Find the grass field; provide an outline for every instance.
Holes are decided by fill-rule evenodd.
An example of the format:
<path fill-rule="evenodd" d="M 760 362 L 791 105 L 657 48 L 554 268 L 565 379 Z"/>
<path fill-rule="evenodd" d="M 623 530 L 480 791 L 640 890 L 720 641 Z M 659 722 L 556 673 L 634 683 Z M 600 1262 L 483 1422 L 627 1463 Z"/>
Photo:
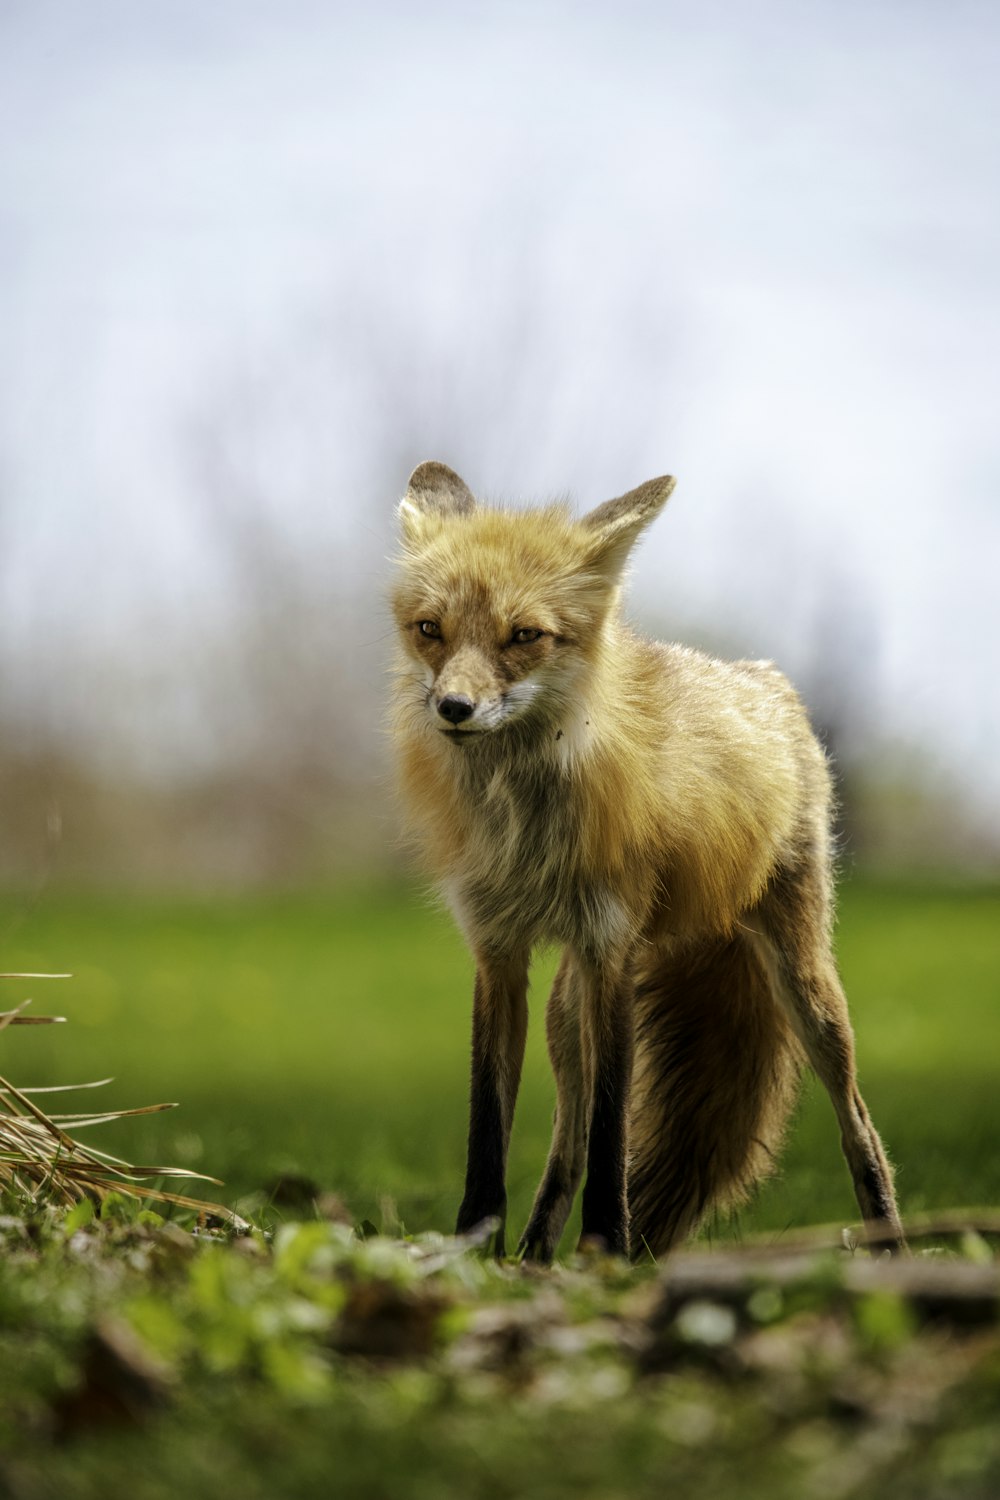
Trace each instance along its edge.
<path fill-rule="evenodd" d="M 1000 1280 L 990 1227 L 914 1258 L 878 1263 L 840 1254 L 764 1292 L 744 1253 L 727 1257 L 746 1282 L 738 1313 L 705 1299 L 657 1316 L 696 1257 L 675 1256 L 666 1270 L 572 1257 L 549 1273 L 482 1262 L 460 1246 L 355 1238 L 349 1227 L 317 1221 L 308 1200 L 277 1214 L 262 1207 L 272 1179 L 298 1173 L 341 1195 L 354 1218 L 415 1233 L 451 1227 L 462 1183 L 471 966 L 446 917 L 403 889 L 208 903 L 50 895 L 31 909 L 8 900 L 1 921 L 3 970 L 73 970 L 64 984 L 5 982 L 8 1004 L 33 991 L 37 1010 L 66 1014 L 70 1026 L 8 1029 L 0 1039 L 0 1070 L 21 1087 L 117 1076 L 104 1094 L 109 1107 L 180 1099 L 180 1110 L 101 1128 L 90 1139 L 133 1160 L 185 1164 L 228 1179 L 214 1196 L 246 1208 L 276 1232 L 235 1239 L 192 1234 L 109 1202 L 96 1223 L 87 1203 L 67 1218 L 5 1199 L 0 1214 L 0 1493 L 21 1500 L 198 1497 L 460 1500 L 652 1500 L 665 1492 L 699 1500 L 739 1493 L 746 1500 L 992 1500 L 1000 1490 Z M 855 883 L 844 889 L 839 948 L 858 1033 L 864 1092 L 895 1158 L 903 1212 L 1000 1202 L 1000 905 L 996 891 Z M 808 1085 L 778 1176 L 718 1239 L 821 1222 L 857 1219 L 827 1099 Z M 545 1155 L 552 1096 L 539 1015 L 547 962 L 538 967 L 532 1032 L 511 1163 L 511 1211 L 520 1226 Z M 932 1316 L 902 1287 L 910 1271 L 939 1277 Z M 940 1311 L 964 1276 L 985 1284 L 972 1310 Z M 852 1297 L 844 1277 L 875 1273 Z"/>
<path fill-rule="evenodd" d="M 300 1173 L 341 1194 L 355 1216 L 381 1223 L 390 1199 L 407 1230 L 450 1229 L 460 1192 L 464 1148 L 471 963 L 447 916 L 410 889 L 203 903 L 49 895 L 27 910 L 8 897 L 0 911 L 4 970 L 72 970 L 73 979 L 58 985 L 5 985 L 4 1004 L 33 993 L 35 1010 L 63 1013 L 69 1026 L 19 1029 L 4 1036 L 2 1070 L 21 1086 L 115 1076 L 100 1101 L 114 1107 L 177 1099 L 175 1112 L 102 1129 L 99 1144 L 138 1160 L 188 1165 L 225 1178 L 224 1201 L 244 1200 L 281 1174 Z M 853 881 L 842 890 L 839 953 L 857 1031 L 863 1091 L 896 1164 L 903 1213 L 957 1204 L 1000 1203 L 1000 898 L 995 890 L 896 886 Z M 777 1177 L 723 1234 L 856 1218 L 829 1102 L 810 1080 Z M 532 987 L 532 1029 L 509 1167 L 513 1228 L 523 1221 L 546 1152 L 553 1094 L 540 1023 L 551 960 L 541 960 Z"/>

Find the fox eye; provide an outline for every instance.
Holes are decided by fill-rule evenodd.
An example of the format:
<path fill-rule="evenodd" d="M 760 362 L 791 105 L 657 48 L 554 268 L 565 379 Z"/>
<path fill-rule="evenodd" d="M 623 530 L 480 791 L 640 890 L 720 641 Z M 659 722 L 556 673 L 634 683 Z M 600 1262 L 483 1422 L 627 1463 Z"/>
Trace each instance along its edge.
<path fill-rule="evenodd" d="M 539 640 L 544 633 L 541 629 L 525 627 L 516 629 L 512 632 L 511 640 L 511 644 L 530 644 Z"/>
<path fill-rule="evenodd" d="M 430 620 L 418 621 L 418 627 L 422 635 L 429 638 L 440 638 L 441 634 L 441 627 L 436 621 Z"/>

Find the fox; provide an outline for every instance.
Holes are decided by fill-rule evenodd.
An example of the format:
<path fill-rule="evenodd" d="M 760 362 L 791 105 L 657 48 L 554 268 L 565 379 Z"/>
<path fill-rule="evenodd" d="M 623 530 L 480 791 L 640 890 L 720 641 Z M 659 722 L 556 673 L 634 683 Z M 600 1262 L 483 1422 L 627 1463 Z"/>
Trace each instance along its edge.
<path fill-rule="evenodd" d="M 483 504 L 449 466 L 432 460 L 414 469 L 398 511 L 401 545 L 390 599 L 399 640 L 391 725 L 406 821 L 475 959 L 467 1165 L 456 1233 L 486 1225 L 496 1255 L 505 1255 L 507 1155 L 526 1042 L 529 965 L 536 948 L 555 945 L 562 953 L 546 1009 L 546 1039 L 557 1093 L 550 1153 L 516 1253 L 529 1261 L 552 1261 L 582 1181 L 580 1245 L 620 1256 L 660 1258 L 712 1216 L 736 1208 L 774 1167 L 805 1065 L 810 1064 L 830 1095 L 860 1212 L 878 1243 L 904 1248 L 891 1166 L 858 1087 L 853 1030 L 832 947 L 834 885 L 832 776 L 827 757 L 789 680 L 769 661 L 723 662 L 692 648 L 643 639 L 620 613 L 624 573 L 632 548 L 672 495 L 675 478 L 659 476 L 577 518 L 564 503 L 515 510 Z"/>

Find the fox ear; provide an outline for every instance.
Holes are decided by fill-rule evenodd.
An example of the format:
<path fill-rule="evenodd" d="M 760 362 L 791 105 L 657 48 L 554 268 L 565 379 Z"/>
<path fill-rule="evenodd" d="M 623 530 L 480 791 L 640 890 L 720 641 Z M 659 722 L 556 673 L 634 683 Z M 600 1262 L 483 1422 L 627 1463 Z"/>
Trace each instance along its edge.
<path fill-rule="evenodd" d="M 399 507 L 399 516 L 404 538 L 410 542 L 418 540 L 425 531 L 427 519 L 432 516 L 439 517 L 467 514 L 476 507 L 474 497 L 458 474 L 444 464 L 429 460 L 417 466 L 410 477 L 406 494 Z"/>
<path fill-rule="evenodd" d="M 609 575 L 617 576 L 639 534 L 658 514 L 674 489 L 676 481 L 672 476 L 663 476 L 651 480 L 620 497 L 602 504 L 584 516 L 580 523 L 592 536 L 588 551 L 590 563 Z"/>

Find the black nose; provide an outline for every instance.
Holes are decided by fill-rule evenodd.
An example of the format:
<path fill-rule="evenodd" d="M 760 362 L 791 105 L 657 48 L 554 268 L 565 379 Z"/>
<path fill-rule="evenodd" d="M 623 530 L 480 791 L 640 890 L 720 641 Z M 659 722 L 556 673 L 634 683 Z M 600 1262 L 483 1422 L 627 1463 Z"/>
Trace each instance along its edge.
<path fill-rule="evenodd" d="M 453 724 L 458 724 L 469 718 L 474 712 L 475 706 L 474 702 L 466 696 L 457 694 L 449 694 L 440 701 L 437 706 L 440 715 Z"/>

